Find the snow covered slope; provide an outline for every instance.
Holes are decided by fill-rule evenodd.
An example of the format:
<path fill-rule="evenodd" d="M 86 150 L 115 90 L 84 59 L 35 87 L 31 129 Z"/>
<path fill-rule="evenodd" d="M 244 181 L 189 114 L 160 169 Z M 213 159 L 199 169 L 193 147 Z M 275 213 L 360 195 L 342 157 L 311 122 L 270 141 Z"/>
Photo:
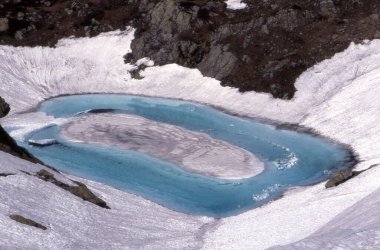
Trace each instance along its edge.
<path fill-rule="evenodd" d="M 76 178 L 75 179 L 85 183 L 89 188 L 106 200 L 111 209 L 100 208 L 73 195 L 50 183 L 39 179 L 33 175 L 45 167 L 27 162 L 4 153 L 0 151 L 0 173 L 10 173 L 15 174 L 0 178 L 0 249 L 120 249 L 127 246 L 133 249 L 141 248 L 150 249 L 178 249 L 185 244 L 189 248 L 199 248 L 202 242 L 202 227 L 213 220 L 208 218 L 190 216 L 171 211 L 154 203 L 132 195 L 101 184 Z M 16 214 L 35 221 L 47 227 L 47 231 L 17 223 L 8 217 L 12 214 Z M 47 169 L 58 179 L 66 183 L 73 183 L 67 177 Z"/>
<path fill-rule="evenodd" d="M 367 249 L 380 249 L 380 219 L 379 215 L 380 201 L 380 188 L 368 196 L 336 217 L 325 226 L 309 237 L 301 241 L 287 246 L 276 247 L 273 249 L 281 249 L 285 250 L 290 249 Z"/>
<path fill-rule="evenodd" d="M 345 51 L 311 68 L 300 76 L 296 83 L 297 92 L 294 98 L 289 101 L 274 99 L 267 94 L 249 93 L 240 93 L 235 89 L 220 86 L 218 81 L 202 76 L 198 70 L 184 68 L 174 64 L 158 67 L 150 67 L 140 74 L 145 77 L 141 80 L 131 79 L 129 71 L 137 66 L 124 64 L 123 55 L 130 51 L 130 43 L 133 38 L 133 29 L 123 32 L 117 31 L 100 35 L 94 38 L 68 39 L 62 40 L 56 48 L 28 48 L 0 47 L 0 94 L 12 107 L 11 115 L 1 121 L 7 125 L 21 125 L 30 126 L 28 119 L 16 113 L 33 107 L 41 100 L 55 95 L 94 92 L 113 92 L 179 98 L 210 104 L 238 114 L 283 122 L 299 123 L 337 141 L 351 145 L 361 159 L 356 169 L 365 169 L 380 162 L 380 102 L 378 96 L 380 89 L 380 41 L 376 40 L 362 44 L 352 45 Z M 206 232 L 204 249 L 261 249 L 272 246 L 288 244 L 302 239 L 314 233 L 342 212 L 379 188 L 380 172 L 378 168 L 374 168 L 336 188 L 326 190 L 323 184 L 291 190 L 281 199 L 254 210 L 240 215 L 223 219 L 209 230 L 190 231 L 195 236 Z M 136 197 L 123 194 L 99 184 L 93 184 L 96 190 L 101 190 L 101 195 L 113 201 L 114 197 L 124 195 L 125 203 L 120 204 L 119 209 L 115 213 L 122 213 L 122 206 L 128 207 L 128 197 Z M 141 201 L 140 211 L 153 214 L 152 204 Z M 172 212 L 154 212 L 156 220 L 164 220 Z M 4 198 L 1 206 L 10 207 L 18 205 Z M 113 237 L 114 242 L 124 242 L 119 234 Z M 16 177 L 10 177 L 9 184 L 17 185 Z M 198 218 L 183 216 L 184 222 Z M 191 244 L 186 240 L 179 239 L 184 245 Z M 44 117 L 36 126 L 44 125 Z M 144 224 L 143 231 L 152 225 Z M 167 227 L 163 226 L 160 230 L 166 231 Z M 139 233 L 136 225 L 136 231 L 129 234 Z M 183 226 L 184 231 L 191 227 Z M 153 230 L 158 223 L 154 222 Z M 157 237 L 153 233 L 152 240 Z M 149 60 L 142 61 L 151 64 Z M 92 239 L 96 241 L 97 234 Z"/>

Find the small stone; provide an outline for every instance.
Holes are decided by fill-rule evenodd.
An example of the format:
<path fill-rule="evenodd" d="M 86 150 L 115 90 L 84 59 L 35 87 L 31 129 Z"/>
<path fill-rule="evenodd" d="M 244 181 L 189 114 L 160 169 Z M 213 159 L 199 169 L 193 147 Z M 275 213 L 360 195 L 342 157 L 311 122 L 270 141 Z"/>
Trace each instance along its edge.
<path fill-rule="evenodd" d="M 334 2 L 331 0 L 322 0 L 320 3 L 320 14 L 323 16 L 328 17 L 332 17 L 336 16 L 337 11 L 335 7 Z"/>
<path fill-rule="evenodd" d="M 251 63 L 251 59 L 248 55 L 243 55 L 242 60 L 242 61 L 247 64 Z"/>
<path fill-rule="evenodd" d="M 276 10 L 278 7 L 278 5 L 276 4 L 271 4 L 271 8 L 272 10 Z"/>
<path fill-rule="evenodd" d="M 71 9 L 65 9 L 66 13 L 69 15 L 71 15 L 74 11 Z"/>
<path fill-rule="evenodd" d="M 268 26 L 265 24 L 261 27 L 261 32 L 265 34 L 269 34 Z"/>
<path fill-rule="evenodd" d="M 230 44 L 227 44 L 223 46 L 222 50 L 226 52 L 227 50 L 228 52 L 230 48 Z"/>
<path fill-rule="evenodd" d="M 8 30 L 9 28 L 9 22 L 8 18 L 0 18 L 0 32 L 3 32 Z"/>
<path fill-rule="evenodd" d="M 373 14 L 369 16 L 374 20 L 378 20 L 379 18 L 379 14 Z"/>
<path fill-rule="evenodd" d="M 25 15 L 23 12 L 18 12 L 17 15 L 18 20 L 19 19 L 23 19 Z"/>
<path fill-rule="evenodd" d="M 17 31 L 15 34 L 15 38 L 18 40 L 22 40 L 23 38 L 23 31 L 21 30 Z"/>

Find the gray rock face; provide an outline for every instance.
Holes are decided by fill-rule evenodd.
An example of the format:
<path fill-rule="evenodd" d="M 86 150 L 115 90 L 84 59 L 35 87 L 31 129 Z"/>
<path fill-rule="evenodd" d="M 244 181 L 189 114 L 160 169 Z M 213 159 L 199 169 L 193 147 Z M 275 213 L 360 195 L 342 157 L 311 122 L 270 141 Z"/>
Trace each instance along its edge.
<path fill-rule="evenodd" d="M 155 62 L 159 64 L 163 64 L 169 61 L 177 60 L 179 58 L 184 58 L 183 63 L 192 63 L 192 61 L 200 61 L 203 53 L 201 44 L 197 40 L 195 35 L 194 37 L 192 28 L 198 21 L 200 26 L 203 21 L 196 18 L 200 10 L 199 6 L 194 5 L 186 9 L 188 11 L 185 11 L 172 1 L 161 1 L 156 4 L 146 5 L 142 5 L 144 9 L 148 7 L 147 13 L 143 17 L 149 31 L 147 32 L 139 33 L 139 38 L 133 44 L 134 54 L 135 58 L 144 57 L 146 52 L 149 51 L 153 52 L 149 57 L 154 58 Z"/>
<path fill-rule="evenodd" d="M 284 9 L 279 11 L 276 15 L 272 16 L 270 16 L 267 20 L 267 26 L 273 28 L 280 27 L 288 31 L 291 31 L 297 28 L 297 27 L 305 25 L 312 22 L 316 17 L 317 16 L 309 11 L 304 11 L 297 9 Z"/>
<path fill-rule="evenodd" d="M 199 66 L 200 71 L 209 76 L 214 77 L 218 79 L 222 79 L 228 76 L 234 68 L 237 61 L 238 60 L 234 54 L 228 51 L 228 46 L 221 47 L 221 45 L 217 45 L 212 47 L 209 52 L 203 59 L 200 63 Z"/>
<path fill-rule="evenodd" d="M 149 50 L 149 57 L 153 59 L 157 64 L 165 64 L 169 62 L 178 62 L 189 67 L 198 67 L 204 74 L 218 79 L 222 79 L 229 75 L 235 66 L 238 59 L 233 53 L 229 52 L 229 46 L 220 44 L 219 40 L 231 34 L 230 26 L 222 26 L 218 28 L 219 32 L 214 33 L 208 32 L 215 23 L 210 19 L 210 15 L 218 15 L 226 9 L 224 1 L 215 1 L 211 2 L 205 1 L 161 1 L 148 9 L 143 21 L 147 24 L 149 32 L 139 33 L 138 37 L 133 43 L 134 58 L 137 59 L 146 56 Z M 208 43 L 204 43 L 201 36 L 207 36 Z M 203 33 L 197 32 L 203 29 Z"/>
<path fill-rule="evenodd" d="M 274 97 L 288 99 L 292 98 L 295 92 L 294 83 L 297 77 L 308 68 L 316 63 L 325 59 L 346 48 L 352 41 L 359 42 L 364 39 L 377 37 L 380 26 L 376 12 L 380 10 L 380 3 L 368 0 L 356 1 L 322 0 L 317 1 L 301 0 L 290 1 L 284 0 L 253 1 L 247 0 L 248 8 L 236 11 L 228 10 L 224 1 L 182 0 L 168 1 L 142 1 L 139 7 L 141 13 L 134 22 L 137 28 L 136 37 L 132 44 L 133 55 L 127 56 L 134 61 L 144 57 L 149 57 L 159 65 L 170 63 L 176 63 L 187 67 L 198 68 L 204 75 L 212 77 L 222 81 L 222 85 L 237 87 L 242 91 L 252 90 L 271 93 Z"/>

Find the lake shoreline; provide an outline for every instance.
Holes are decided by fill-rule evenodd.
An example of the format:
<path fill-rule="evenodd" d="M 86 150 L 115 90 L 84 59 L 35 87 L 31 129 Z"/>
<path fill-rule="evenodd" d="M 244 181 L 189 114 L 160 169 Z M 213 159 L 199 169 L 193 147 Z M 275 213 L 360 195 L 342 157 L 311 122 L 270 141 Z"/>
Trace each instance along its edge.
<path fill-rule="evenodd" d="M 23 114 L 32 112 L 36 112 L 41 106 L 41 104 L 52 99 L 63 97 L 73 96 L 90 95 L 103 95 L 128 96 L 145 97 L 152 98 L 173 100 L 189 102 L 195 104 L 202 105 L 213 108 L 222 112 L 229 115 L 243 119 L 247 119 L 273 126 L 276 130 L 285 130 L 308 134 L 314 137 L 323 139 L 339 147 L 347 152 L 349 156 L 347 163 L 347 168 L 354 169 L 357 164 L 361 162 L 359 154 L 355 151 L 351 145 L 337 141 L 337 140 L 330 137 L 321 133 L 313 128 L 307 127 L 298 123 L 293 123 L 283 122 L 257 116 L 240 114 L 236 112 L 231 111 L 224 107 L 194 100 L 191 100 L 183 98 L 163 97 L 159 96 L 138 94 L 119 92 L 121 93 L 109 92 L 81 92 L 83 93 L 62 94 L 51 96 L 40 101 L 33 107 L 24 111 L 18 112 L 11 115 Z"/>

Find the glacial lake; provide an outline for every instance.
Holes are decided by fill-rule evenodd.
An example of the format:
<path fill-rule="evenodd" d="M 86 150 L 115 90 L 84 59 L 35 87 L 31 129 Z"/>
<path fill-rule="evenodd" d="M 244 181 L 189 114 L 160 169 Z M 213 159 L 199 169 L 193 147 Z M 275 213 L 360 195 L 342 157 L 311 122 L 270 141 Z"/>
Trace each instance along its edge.
<path fill-rule="evenodd" d="M 210 107 L 185 101 L 124 95 L 104 94 L 100 95 L 78 95 L 57 97 L 41 103 L 37 110 L 58 118 L 68 118 L 88 115 L 89 110 L 119 114 L 131 114 L 162 123 L 178 126 L 187 130 L 204 133 L 213 138 L 227 142 L 252 153 L 266 165 L 264 171 L 254 177 L 232 180 L 216 178 L 185 170 L 174 164 L 143 153 L 118 148 L 80 143 L 66 140 L 61 135 L 59 125 L 49 126 L 30 133 L 19 144 L 48 164 L 64 172 L 104 183 L 122 190 L 138 195 L 174 210 L 191 214 L 219 217 L 235 215 L 262 205 L 281 196 L 284 191 L 292 187 L 314 184 L 327 179 L 331 173 L 352 166 L 351 155 L 346 149 L 325 139 L 315 137 L 308 134 L 287 130 L 277 129 L 273 126 L 252 120 L 230 115 Z M 44 140 L 56 140 L 57 143 L 41 147 L 28 144 L 29 140 L 39 141 Z"/>

